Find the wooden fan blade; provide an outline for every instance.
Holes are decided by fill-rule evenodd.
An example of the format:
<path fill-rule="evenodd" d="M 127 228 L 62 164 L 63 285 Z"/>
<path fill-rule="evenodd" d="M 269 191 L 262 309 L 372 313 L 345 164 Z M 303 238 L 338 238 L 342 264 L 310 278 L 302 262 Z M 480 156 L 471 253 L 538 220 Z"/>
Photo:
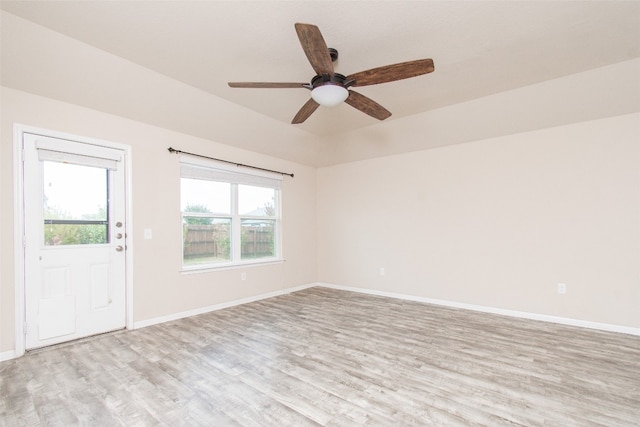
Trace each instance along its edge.
<path fill-rule="evenodd" d="M 267 82 L 229 82 L 228 85 L 233 88 L 302 88 L 310 88 L 309 83 L 289 83 Z"/>
<path fill-rule="evenodd" d="M 433 59 L 423 59 L 384 66 L 356 73 L 347 77 L 347 81 L 355 81 L 349 85 L 354 87 L 379 84 L 413 77 L 429 73 L 434 71 Z"/>
<path fill-rule="evenodd" d="M 293 119 L 291 123 L 294 124 L 298 124 L 304 122 L 320 105 L 311 98 L 310 98 L 303 106 L 298 112 Z"/>
<path fill-rule="evenodd" d="M 295 28 L 302 47 L 312 67 L 318 75 L 325 74 L 334 75 L 334 69 L 330 54 L 327 46 L 318 27 L 310 24 L 296 23 Z"/>
<path fill-rule="evenodd" d="M 355 108 L 379 120 L 383 120 L 391 116 L 391 113 L 379 104 L 367 97 L 352 90 L 349 90 L 349 95 L 345 102 Z"/>

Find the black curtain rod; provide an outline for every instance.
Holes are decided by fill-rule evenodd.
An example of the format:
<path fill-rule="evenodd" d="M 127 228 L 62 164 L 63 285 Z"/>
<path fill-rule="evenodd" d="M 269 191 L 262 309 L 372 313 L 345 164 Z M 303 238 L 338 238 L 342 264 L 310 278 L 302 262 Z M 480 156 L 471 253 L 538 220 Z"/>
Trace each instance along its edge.
<path fill-rule="evenodd" d="M 221 159 L 206 156 L 188 152 L 179 150 L 169 147 L 168 152 L 180 154 L 181 153 L 207 159 L 218 161 L 234 165 L 238 167 L 243 167 L 250 168 L 263 171 L 275 173 L 292 177 L 293 179 L 294 174 L 259 167 L 243 164 Z"/>

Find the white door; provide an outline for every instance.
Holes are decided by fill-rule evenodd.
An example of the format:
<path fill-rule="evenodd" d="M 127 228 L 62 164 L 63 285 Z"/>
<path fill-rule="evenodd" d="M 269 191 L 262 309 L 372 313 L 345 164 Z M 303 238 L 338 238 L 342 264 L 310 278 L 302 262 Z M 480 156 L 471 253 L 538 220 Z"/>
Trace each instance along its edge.
<path fill-rule="evenodd" d="M 126 248 L 124 150 L 25 133 L 23 139 L 24 160 L 25 292 L 26 350 L 124 328 L 126 320 L 125 252 Z"/>

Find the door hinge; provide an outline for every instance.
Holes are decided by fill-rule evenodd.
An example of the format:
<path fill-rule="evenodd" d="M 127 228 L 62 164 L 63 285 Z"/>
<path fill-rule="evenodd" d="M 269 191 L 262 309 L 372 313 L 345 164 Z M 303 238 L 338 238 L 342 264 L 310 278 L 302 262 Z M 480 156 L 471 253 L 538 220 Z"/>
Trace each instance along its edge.
<path fill-rule="evenodd" d="M 23 325 L 23 334 L 26 336 L 28 333 L 28 326 L 27 322 L 24 322 Z"/>

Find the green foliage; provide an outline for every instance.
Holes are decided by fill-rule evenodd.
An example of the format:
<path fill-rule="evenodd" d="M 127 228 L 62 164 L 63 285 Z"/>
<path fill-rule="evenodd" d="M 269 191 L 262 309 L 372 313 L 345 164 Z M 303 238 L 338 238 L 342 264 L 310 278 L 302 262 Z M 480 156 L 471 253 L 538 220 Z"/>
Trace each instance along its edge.
<path fill-rule="evenodd" d="M 56 245 L 102 244 L 107 243 L 107 225 L 101 224 L 80 224 L 44 224 L 44 237 L 45 245 L 51 246 Z M 71 216 L 66 212 L 47 206 L 45 202 L 45 219 L 71 219 Z M 85 220 L 105 220 L 107 217 L 106 212 L 106 208 L 102 207 L 96 214 L 88 215 L 84 215 L 80 221 Z"/>
<path fill-rule="evenodd" d="M 275 215 L 275 211 L 274 202 L 267 202 L 269 203 L 265 203 L 264 207 L 265 215 L 269 216 L 273 216 Z"/>
<path fill-rule="evenodd" d="M 89 244 L 102 244 L 107 243 L 107 225 L 97 224 L 44 224 L 44 233 L 45 245 L 66 245 Z"/>
<path fill-rule="evenodd" d="M 184 219 L 185 223 L 191 225 L 209 225 L 213 223 L 213 218 L 207 217 L 199 217 L 185 216 Z M 186 205 L 184 212 L 203 213 L 210 213 L 207 207 L 203 205 Z"/>
<path fill-rule="evenodd" d="M 231 259 L 230 249 L 231 245 L 230 242 L 230 238 L 229 227 L 225 225 L 224 228 L 226 229 L 222 232 L 217 232 L 219 233 L 214 232 L 214 239 L 218 248 L 219 253 L 224 254 L 225 259 Z"/>

